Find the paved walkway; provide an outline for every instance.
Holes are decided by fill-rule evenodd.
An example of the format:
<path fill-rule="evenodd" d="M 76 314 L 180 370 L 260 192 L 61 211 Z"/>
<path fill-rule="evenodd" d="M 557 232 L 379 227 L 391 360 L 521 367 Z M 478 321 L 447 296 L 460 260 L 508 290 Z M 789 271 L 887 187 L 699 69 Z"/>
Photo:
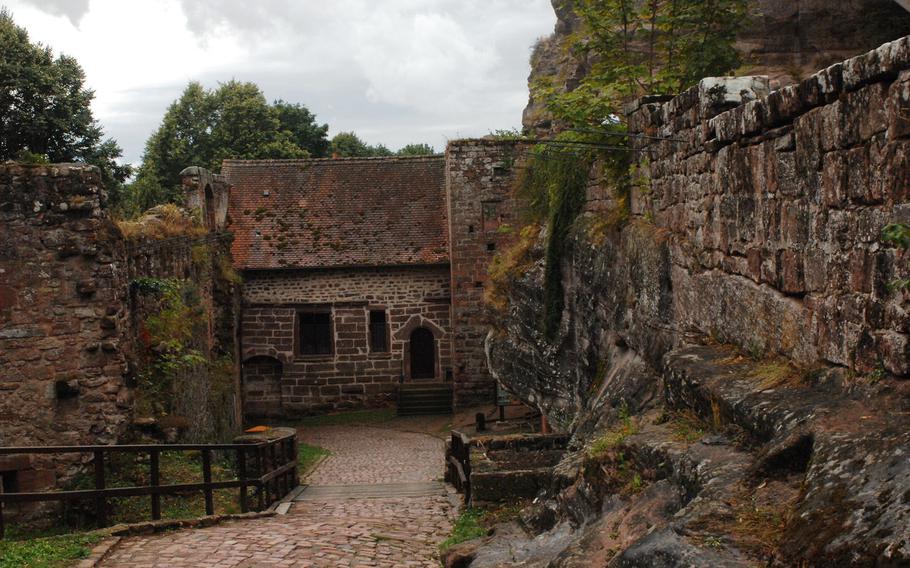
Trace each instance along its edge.
<path fill-rule="evenodd" d="M 292 567 L 438 567 L 437 546 L 449 533 L 456 512 L 439 479 L 443 470 L 443 442 L 438 438 L 386 428 L 354 426 L 329 426 L 308 429 L 300 435 L 305 442 L 329 449 L 331 454 L 308 479 L 312 487 L 302 494 L 286 515 L 250 521 L 229 523 L 203 529 L 124 539 L 101 565 L 114 568 L 287 566 Z"/>

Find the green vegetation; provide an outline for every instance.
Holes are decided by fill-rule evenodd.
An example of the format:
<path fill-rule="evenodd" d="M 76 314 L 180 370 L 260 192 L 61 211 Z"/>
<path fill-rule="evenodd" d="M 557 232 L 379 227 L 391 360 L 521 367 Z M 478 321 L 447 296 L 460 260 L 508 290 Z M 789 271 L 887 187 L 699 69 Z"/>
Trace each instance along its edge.
<path fill-rule="evenodd" d="M 130 165 L 120 165 L 115 160 L 123 155 L 121 149 L 113 139 L 102 140 L 104 132 L 92 115 L 91 104 L 95 92 L 85 87 L 85 72 L 74 58 L 63 55 L 55 56 L 49 47 L 30 42 L 27 31 L 16 25 L 8 9 L 0 7 L 0 98 L 0 162 L 8 160 L 21 160 L 27 163 L 82 162 L 100 167 L 103 182 L 113 203 L 119 201 L 122 184 L 131 174 Z"/>
<path fill-rule="evenodd" d="M 90 554 L 92 547 L 101 540 L 101 536 L 92 534 L 77 534 L 38 538 L 33 538 L 26 540 L 0 540 L 0 568 L 55 568 L 70 565 L 73 561 L 85 558 Z"/>
<path fill-rule="evenodd" d="M 430 145 L 423 143 L 418 143 L 416 144 L 409 144 L 398 150 L 396 154 L 400 156 L 409 156 L 432 155 L 437 153 L 435 149 Z"/>
<path fill-rule="evenodd" d="M 108 487 L 148 486 L 150 482 L 150 467 L 147 456 L 125 453 L 112 453 L 108 467 L 106 483 Z M 165 485 L 201 483 L 203 478 L 201 453 L 197 452 L 173 452 L 161 452 L 160 461 L 161 483 Z M 162 519 L 175 520 L 197 518 L 205 516 L 204 494 L 199 490 L 178 495 L 166 495 L 161 498 Z M 151 520 L 150 497 L 124 497 L 109 499 L 110 517 L 112 524 L 141 522 Z M 235 489 L 214 490 L 215 514 L 228 514 L 239 513 L 239 490 Z M 237 479 L 227 454 L 220 456 L 216 453 L 212 465 L 212 480 L 223 481 Z M 87 523 L 85 517 L 92 515 L 94 511 L 75 508 L 66 520 L 69 526 L 83 526 Z M 69 489 L 94 489 L 94 478 L 92 473 L 86 472 L 76 478 Z"/>
<path fill-rule="evenodd" d="M 702 438 L 707 434 L 708 427 L 695 413 L 690 410 L 680 410 L 666 413 L 662 416 L 660 422 L 665 423 L 671 428 L 674 439 L 689 444 L 696 442 Z"/>
<path fill-rule="evenodd" d="M 189 165 L 198 165 L 218 172 L 224 159 L 272 159 L 318 157 L 327 155 L 329 147 L 327 138 L 328 126 L 318 124 L 313 114 L 304 106 L 279 100 L 269 105 L 258 85 L 231 80 L 209 91 L 196 82 L 191 82 L 178 100 L 169 107 L 159 127 L 148 140 L 136 181 L 130 185 L 124 210 L 127 215 L 135 215 L 155 205 L 183 201 L 180 172 Z"/>
<path fill-rule="evenodd" d="M 727 73 L 739 66 L 739 57 L 734 48 L 735 35 L 745 18 L 747 0 L 650 0 L 632 3 L 621 0 L 579 0 L 572 6 L 582 23 L 581 31 L 569 37 L 564 47 L 570 55 L 585 61 L 589 70 L 576 89 L 565 93 L 563 82 L 549 76 L 538 80 L 531 86 L 534 98 L 544 101 L 550 114 L 566 129 L 552 141 L 534 147 L 519 182 L 518 193 L 527 207 L 526 221 L 548 226 L 542 327 L 546 339 L 554 341 L 564 305 L 561 267 L 570 230 L 583 209 L 589 177 L 596 173 L 596 182 L 611 184 L 614 206 L 604 223 L 592 223 L 599 239 L 607 228 L 620 226 L 629 218 L 629 199 L 632 188 L 640 182 L 624 130 L 622 104 L 644 94 L 676 94 L 702 77 Z M 520 133 L 507 132 L 495 137 L 520 139 Z"/>
<path fill-rule="evenodd" d="M 474 508 L 468 508 L 464 510 L 456 521 L 450 536 L 440 544 L 440 550 L 445 551 L 457 544 L 485 536 L 487 534 L 487 530 L 482 523 L 486 513 L 482 509 Z"/>
<path fill-rule="evenodd" d="M 582 23 L 581 31 L 569 37 L 564 49 L 571 55 L 587 62 L 591 67 L 576 89 L 566 93 L 552 77 L 540 79 L 531 87 L 536 99 L 545 101 L 550 112 L 559 120 L 573 126 L 585 125 L 599 127 L 622 114 L 622 103 L 639 96 L 653 94 L 677 94 L 703 77 L 729 74 L 741 64 L 740 57 L 734 47 L 735 35 L 747 20 L 747 0 L 647 0 L 640 2 L 628 2 L 624 0 L 578 0 L 573 6 Z"/>
<path fill-rule="evenodd" d="M 485 287 L 484 296 L 487 304 L 500 311 L 504 311 L 508 304 L 508 296 L 511 290 L 512 283 L 522 275 L 537 259 L 534 254 L 534 249 L 539 237 L 540 229 L 539 225 L 531 224 L 521 229 L 518 240 L 509 247 L 495 255 L 488 269 L 489 285 Z"/>
<path fill-rule="evenodd" d="M 893 223 L 886 226 L 883 230 L 883 240 L 900 248 L 905 250 L 910 248 L 910 225 Z M 890 283 L 892 288 L 897 289 L 910 290 L 910 279 L 898 279 Z"/>
<path fill-rule="evenodd" d="M 322 459 L 331 453 L 327 450 L 320 447 L 311 445 L 301 442 L 298 447 L 298 453 L 299 475 L 303 477 Z"/>
<path fill-rule="evenodd" d="M 617 448 L 629 437 L 637 433 L 639 429 L 629 412 L 627 407 L 623 406 L 620 410 L 619 417 L 619 422 L 612 428 L 606 432 L 592 443 L 587 452 L 589 457 L 593 459 L 597 459 L 604 458 Z"/>
<path fill-rule="evenodd" d="M 436 154 L 436 150 L 430 145 L 423 143 L 408 144 L 395 152 L 381 144 L 375 145 L 369 145 L 353 132 L 341 132 L 333 137 L 331 141 L 331 153 L 338 157 L 374 157 L 395 156 L 415 156 Z"/>

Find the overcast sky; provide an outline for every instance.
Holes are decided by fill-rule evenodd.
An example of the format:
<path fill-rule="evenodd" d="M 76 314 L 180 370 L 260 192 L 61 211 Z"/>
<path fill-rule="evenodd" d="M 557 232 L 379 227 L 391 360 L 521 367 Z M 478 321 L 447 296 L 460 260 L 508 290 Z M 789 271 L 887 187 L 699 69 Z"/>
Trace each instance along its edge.
<path fill-rule="evenodd" d="M 208 87 L 232 79 L 257 83 L 270 101 L 278 98 L 304 104 L 335 132 L 354 130 L 369 143 L 383 143 L 394 150 L 409 142 L 427 142 L 441 151 L 447 139 L 483 135 L 494 129 L 519 127 L 527 96 L 530 49 L 537 38 L 551 33 L 556 20 L 549 0 L 0 0 L 13 14 L 14 20 L 29 31 L 30 37 L 78 59 L 85 70 L 89 87 L 95 90 L 94 113 L 107 132 L 123 146 L 126 160 L 138 165 L 146 138 L 157 127 L 168 105 L 176 99 L 190 80 L 198 80 Z"/>

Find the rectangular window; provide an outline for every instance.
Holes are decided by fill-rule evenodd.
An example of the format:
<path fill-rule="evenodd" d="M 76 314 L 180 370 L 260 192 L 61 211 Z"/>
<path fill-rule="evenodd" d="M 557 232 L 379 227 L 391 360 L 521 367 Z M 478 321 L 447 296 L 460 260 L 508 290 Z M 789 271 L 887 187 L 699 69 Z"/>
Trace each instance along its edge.
<path fill-rule="evenodd" d="M 0 473 L 0 492 L 5 493 L 14 493 L 18 492 L 18 475 L 16 471 L 4 471 Z"/>
<path fill-rule="evenodd" d="M 369 315 L 369 329 L 370 351 L 374 353 L 385 353 L 390 351 L 389 342 L 387 315 L 385 310 L 370 310 Z"/>
<path fill-rule="evenodd" d="M 330 309 L 321 309 L 319 310 L 303 311 L 298 314 L 299 326 L 299 354 L 304 355 L 329 355 L 333 353 L 333 342 L 332 315 Z"/>

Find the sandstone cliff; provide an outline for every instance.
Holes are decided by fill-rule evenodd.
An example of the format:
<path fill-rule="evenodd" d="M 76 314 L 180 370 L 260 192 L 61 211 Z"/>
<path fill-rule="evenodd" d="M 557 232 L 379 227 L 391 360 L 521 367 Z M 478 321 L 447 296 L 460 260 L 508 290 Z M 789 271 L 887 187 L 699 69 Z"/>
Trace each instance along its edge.
<path fill-rule="evenodd" d="M 473 566 L 901 566 L 910 564 L 910 469 L 905 450 L 910 446 L 910 324 L 906 293 L 888 286 L 909 271 L 906 253 L 881 243 L 881 228 L 890 221 L 910 222 L 910 138 L 904 110 L 910 103 L 910 36 L 810 76 L 798 84 L 768 94 L 760 79 L 708 81 L 668 102 L 631 107 L 630 129 L 664 138 L 644 141 L 635 149 L 646 181 L 631 192 L 631 221 L 617 228 L 603 225 L 604 211 L 616 207 L 603 180 L 593 179 L 584 216 L 575 224 L 562 265 L 565 308 L 556 341 L 545 341 L 538 324 L 543 307 L 543 256 L 512 284 L 508 309 L 487 339 L 488 360 L 495 376 L 510 390 L 545 413 L 556 428 L 572 435 L 568 453 L 555 469 L 552 484 L 515 523 L 501 527 L 472 553 Z"/>
<path fill-rule="evenodd" d="M 870 49 L 910 32 L 910 14 L 893 0 L 760 0 L 754 3 L 752 18 L 739 35 L 738 47 L 744 58 L 744 64 L 737 75 L 768 75 L 776 86 L 791 84 L 829 65 Z M 552 0 L 557 19 L 554 33 L 536 44 L 531 61 L 532 67 L 529 84 L 543 77 L 554 77 L 557 84 L 568 90 L 574 89 L 587 70 L 587 62 L 568 54 L 565 48 L 566 39 L 582 26 L 570 7 L 574 0 Z M 551 130 L 550 120 L 543 105 L 532 94 L 523 115 L 523 126 L 545 136 Z"/>

